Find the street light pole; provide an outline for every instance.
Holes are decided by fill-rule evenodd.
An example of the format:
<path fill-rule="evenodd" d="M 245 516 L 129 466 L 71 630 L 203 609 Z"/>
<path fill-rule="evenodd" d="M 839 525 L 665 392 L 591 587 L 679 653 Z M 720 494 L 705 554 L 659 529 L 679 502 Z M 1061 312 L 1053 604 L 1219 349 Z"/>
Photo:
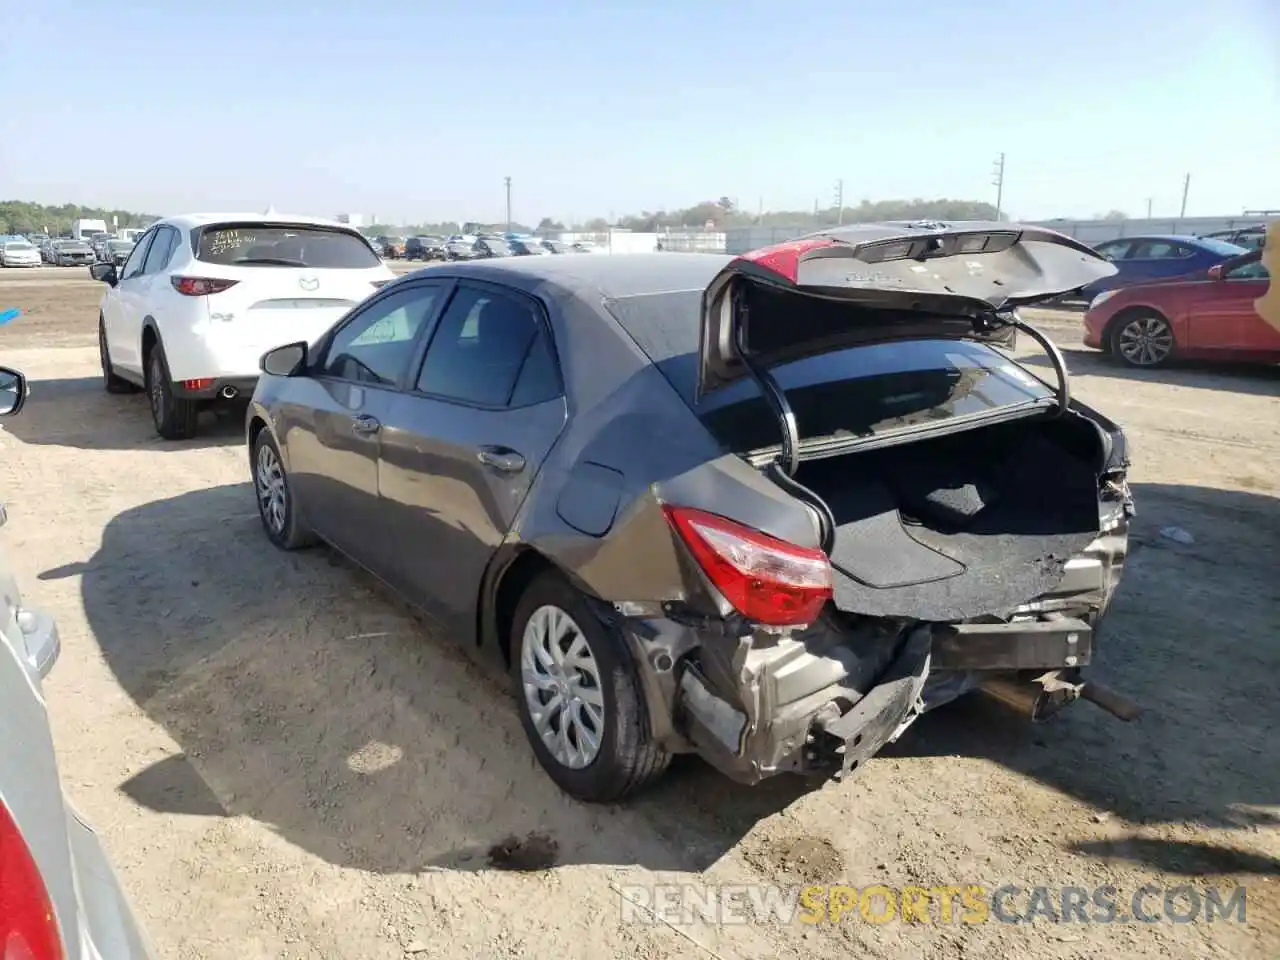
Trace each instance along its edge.
<path fill-rule="evenodd" d="M 1004 179 L 1005 157 L 1005 153 L 1001 152 L 995 164 L 993 184 L 997 189 L 996 218 L 997 222 L 1001 219 L 1002 211 L 1002 202 Z"/>
<path fill-rule="evenodd" d="M 507 175 L 504 179 L 506 196 L 506 226 L 507 232 L 511 232 L 512 226 L 511 189 L 511 177 Z"/>

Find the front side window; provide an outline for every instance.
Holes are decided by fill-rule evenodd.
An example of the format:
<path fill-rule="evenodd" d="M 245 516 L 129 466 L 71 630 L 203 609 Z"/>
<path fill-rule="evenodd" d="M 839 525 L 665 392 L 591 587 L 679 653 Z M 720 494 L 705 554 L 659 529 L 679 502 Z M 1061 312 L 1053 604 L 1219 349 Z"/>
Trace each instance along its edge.
<path fill-rule="evenodd" d="M 1131 245 L 1130 241 L 1116 241 L 1107 243 L 1100 244 L 1095 247 L 1096 252 L 1109 261 L 1118 261 L 1126 259 Z"/>
<path fill-rule="evenodd" d="M 140 274 L 151 244 L 159 231 L 159 228 L 155 228 L 142 236 L 123 266 L 120 273 L 120 280 L 127 280 Z"/>
<path fill-rule="evenodd" d="M 554 361 L 539 314 L 532 302 L 521 297 L 462 285 L 447 307 L 431 340 L 416 386 L 418 392 L 488 407 L 520 406 L 551 399 L 559 394 L 559 383 Z M 528 361 L 528 378 L 522 375 Z"/>
<path fill-rule="evenodd" d="M 442 288 L 441 284 L 421 284 L 394 292 L 362 309 L 338 330 L 327 347 L 323 361 L 318 366 L 317 375 L 358 382 L 385 385 L 395 385 L 407 367 L 417 335 L 432 314 Z"/>

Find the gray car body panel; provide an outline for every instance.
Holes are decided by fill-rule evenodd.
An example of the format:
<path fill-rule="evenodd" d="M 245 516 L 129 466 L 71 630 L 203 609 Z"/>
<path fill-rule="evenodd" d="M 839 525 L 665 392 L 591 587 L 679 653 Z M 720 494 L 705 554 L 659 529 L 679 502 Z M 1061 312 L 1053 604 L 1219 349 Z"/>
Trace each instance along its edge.
<path fill-rule="evenodd" d="M 850 703 L 867 694 L 909 642 L 908 632 L 876 621 L 852 628 L 827 616 L 804 630 L 770 631 L 743 622 L 686 555 L 661 510 L 665 502 L 714 512 L 796 545 L 819 547 L 820 530 L 812 511 L 737 454 L 722 448 L 657 363 L 610 310 L 620 300 L 679 292 L 700 294 L 733 261 L 720 255 L 659 253 L 601 257 L 525 257 L 428 267 L 390 284 L 349 316 L 400 287 L 428 281 L 492 283 L 538 301 L 553 335 L 565 391 L 557 434 L 548 445 L 546 420 L 539 422 L 527 445 L 546 452 L 515 490 L 455 472 L 452 486 L 432 483 L 430 500 L 397 494 L 399 541 L 384 537 L 372 560 L 358 548 L 353 557 L 395 587 L 405 587 L 405 575 L 388 574 L 384 565 L 426 563 L 441 571 L 436 596 L 423 596 L 423 576 L 402 592 L 429 612 L 444 612 L 443 625 L 473 649 L 501 651 L 505 640 L 496 612 L 504 578 L 531 554 L 556 567 L 624 631 L 638 665 L 654 736 L 671 750 L 696 749 L 727 774 L 747 783 L 794 766 L 814 711 L 837 695 Z M 259 429 L 270 430 L 297 485 L 297 444 L 311 445 L 317 390 L 332 398 L 347 388 L 302 376 L 263 375 L 246 418 L 250 441 Z M 465 406 L 410 400 L 395 426 L 425 436 L 460 433 L 454 422 L 473 416 Z M 388 509 L 369 488 L 380 483 L 377 450 L 371 444 L 357 458 L 343 452 L 332 467 L 360 477 L 362 508 Z M 900 709 L 914 708 L 927 660 L 896 665 L 904 675 Z M 703 650 L 700 676 L 679 678 L 669 664 L 696 646 Z M 303 503 L 302 512 L 326 540 L 330 509 Z M 1105 587 L 1102 571 L 1078 585 L 1080 596 L 1101 594 Z M 411 540 L 403 538 L 413 512 L 430 518 Z M 676 729 L 679 702 L 695 714 L 699 703 L 709 708 Z M 896 729 L 881 716 L 877 744 Z M 462 548 L 454 537 L 458 528 L 468 531 L 473 542 Z M 503 509 L 478 511 L 475 502 L 488 498 Z M 405 381 L 412 379 L 424 348 L 420 344 Z M 417 554 L 438 553 L 433 560 L 404 559 L 416 547 Z M 483 433 L 472 444 L 497 442 Z M 502 441 L 519 450 L 524 440 Z M 468 515 L 482 523 L 459 524 Z"/>
<path fill-rule="evenodd" d="M 25 608 L 7 559 L 7 549 L 0 545 L 0 596 L 5 604 L 0 613 L 0 710 L 6 735 L 0 738 L 0 797 L 27 844 L 50 896 L 68 960 L 93 960 L 100 957 L 139 960 L 153 955 L 98 838 L 74 811 L 62 791 L 41 681 L 56 661 L 60 649 L 56 625 L 49 615 Z"/>

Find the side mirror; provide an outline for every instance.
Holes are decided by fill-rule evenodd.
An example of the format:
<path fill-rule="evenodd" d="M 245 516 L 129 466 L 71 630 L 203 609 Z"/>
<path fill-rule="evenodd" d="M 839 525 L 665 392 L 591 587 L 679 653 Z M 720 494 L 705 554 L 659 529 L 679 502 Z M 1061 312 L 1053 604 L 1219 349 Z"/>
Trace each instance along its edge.
<path fill-rule="evenodd" d="M 1224 264 L 1216 264 L 1208 268 L 1207 275 L 1210 280 L 1218 281 L 1224 278 Z"/>
<path fill-rule="evenodd" d="M 275 348 L 265 353 L 260 360 L 260 369 L 265 373 L 272 376 L 289 377 L 297 375 L 305 368 L 308 346 L 306 342 L 297 342 Z"/>
<path fill-rule="evenodd" d="M 28 388 L 25 376 L 20 372 L 7 368 L 0 367 L 0 416 L 9 416 L 17 414 L 22 408 L 26 400 Z"/>
<path fill-rule="evenodd" d="M 92 278 L 97 281 L 106 283 L 113 287 L 117 285 L 119 281 L 116 269 L 114 265 L 109 263 L 96 263 L 90 266 L 89 271 Z"/>

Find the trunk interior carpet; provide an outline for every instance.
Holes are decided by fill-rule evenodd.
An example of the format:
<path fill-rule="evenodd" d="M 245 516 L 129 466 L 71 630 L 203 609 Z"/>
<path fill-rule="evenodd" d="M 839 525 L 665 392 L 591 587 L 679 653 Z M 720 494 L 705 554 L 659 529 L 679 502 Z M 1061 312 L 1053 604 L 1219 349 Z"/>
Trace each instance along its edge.
<path fill-rule="evenodd" d="M 945 621 L 1003 613 L 1052 589 L 1061 580 L 1067 560 L 1098 535 L 1097 479 L 1090 462 L 1025 428 L 1016 430 L 992 428 L 934 441 L 803 464 L 797 479 L 821 495 L 831 508 L 838 525 L 831 558 L 835 573 L 835 602 L 840 609 L 864 614 Z"/>

